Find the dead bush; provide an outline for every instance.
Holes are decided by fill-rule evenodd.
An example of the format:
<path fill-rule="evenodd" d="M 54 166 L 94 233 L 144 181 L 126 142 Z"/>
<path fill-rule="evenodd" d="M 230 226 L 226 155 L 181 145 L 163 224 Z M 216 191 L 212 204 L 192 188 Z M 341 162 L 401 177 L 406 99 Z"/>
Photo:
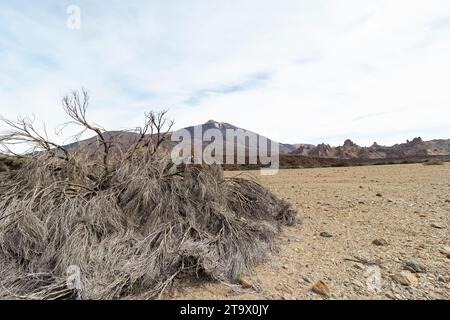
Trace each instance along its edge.
<path fill-rule="evenodd" d="M 140 130 L 141 138 L 128 150 L 113 158 L 109 152 L 112 142 L 102 138 L 105 132 L 86 121 L 87 94 L 75 94 L 65 99 L 66 111 L 75 123 L 97 133 L 100 157 L 94 159 L 74 150 L 67 150 L 34 133 L 26 121 L 14 127 L 22 136 L 13 131 L 0 139 L 4 144 L 23 137 L 40 149 L 26 159 L 22 168 L 6 172 L 7 178 L 0 186 L 0 296 L 33 299 L 97 299 L 158 298 L 169 289 L 175 278 L 195 277 L 232 282 L 238 275 L 247 273 L 274 248 L 273 241 L 281 226 L 294 224 L 295 214 L 288 203 L 279 199 L 256 182 L 239 178 L 225 178 L 219 166 L 174 166 L 167 152 L 158 148 L 167 131 L 164 114 L 149 113 L 145 127 Z M 74 266 L 80 271 L 80 285 L 74 287 L 67 284 L 67 272 Z"/>

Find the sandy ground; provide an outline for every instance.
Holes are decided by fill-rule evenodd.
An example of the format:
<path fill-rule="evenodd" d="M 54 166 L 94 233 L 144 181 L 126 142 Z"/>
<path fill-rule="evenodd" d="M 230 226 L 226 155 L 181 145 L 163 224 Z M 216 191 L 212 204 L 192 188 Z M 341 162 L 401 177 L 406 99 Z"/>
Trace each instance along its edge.
<path fill-rule="evenodd" d="M 244 278 L 254 287 L 246 290 L 240 285 L 229 285 L 221 283 L 202 282 L 176 290 L 170 297 L 177 299 L 450 299 L 450 243 L 449 230 L 450 208 L 450 163 L 442 166 L 425 166 L 420 164 L 404 165 L 281 170 L 277 176 L 260 176 L 258 172 L 251 172 L 257 179 L 279 196 L 289 201 L 297 210 L 302 223 L 292 227 L 285 228 L 278 238 L 279 251 L 269 255 L 268 259 L 257 267 L 254 273 Z M 325 284 L 325 295 L 313 292 L 312 288 L 320 280 Z M 372 244 L 377 238 L 382 245 Z M 238 172 L 227 172 L 232 176 Z M 326 295 L 328 287 L 330 295 Z"/>

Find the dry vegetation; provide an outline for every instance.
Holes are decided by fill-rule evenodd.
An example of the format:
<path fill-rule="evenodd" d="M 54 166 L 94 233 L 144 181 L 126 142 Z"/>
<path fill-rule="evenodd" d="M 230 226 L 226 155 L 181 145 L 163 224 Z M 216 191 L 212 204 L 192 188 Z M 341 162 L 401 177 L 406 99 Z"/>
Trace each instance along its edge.
<path fill-rule="evenodd" d="M 22 161 L 19 159 L 15 157 L 7 156 L 0 155 L 0 173 L 3 172 L 5 172 L 11 170 L 15 170 L 19 169 L 22 165 Z"/>
<path fill-rule="evenodd" d="M 46 134 L 40 134 L 33 126 L 33 121 L 23 118 L 16 121 L 4 120 L 13 129 L 0 137 L 4 150 L 11 152 L 11 145 L 26 143 L 33 147 L 21 168 L 3 173 L 0 191 L 0 298 L 53 299 L 73 298 L 91 299 L 156 298 L 169 290 L 174 280 L 195 277 L 231 282 L 248 272 L 273 248 L 273 240 L 283 224 L 292 225 L 295 221 L 295 213 L 287 202 L 279 199 L 256 182 L 239 178 L 225 178 L 219 167 L 173 166 L 169 155 L 158 148 L 173 124 L 165 120 L 165 113 L 148 113 L 144 127 L 139 130 L 141 137 L 129 150 L 111 152 L 115 142 L 105 137 L 104 130 L 91 124 L 86 117 L 89 98 L 86 92 L 80 94 L 75 92 L 63 100 L 64 108 L 72 123 L 97 134 L 100 156 L 92 158 L 50 142 Z M 66 287 L 67 272 L 72 265 L 81 268 L 82 289 Z"/>

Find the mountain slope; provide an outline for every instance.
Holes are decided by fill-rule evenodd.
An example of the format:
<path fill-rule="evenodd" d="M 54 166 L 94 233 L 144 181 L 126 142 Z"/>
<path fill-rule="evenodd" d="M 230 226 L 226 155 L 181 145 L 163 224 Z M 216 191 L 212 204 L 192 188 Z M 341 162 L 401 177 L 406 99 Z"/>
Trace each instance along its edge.
<path fill-rule="evenodd" d="M 189 131 L 189 132 L 193 138 L 195 129 L 202 129 L 202 132 L 204 132 L 211 129 L 215 129 L 220 131 L 224 139 L 226 139 L 226 130 L 242 130 L 246 133 L 252 134 L 258 136 L 267 140 L 271 141 L 270 139 L 264 136 L 258 134 L 249 130 L 244 129 L 240 128 L 228 123 L 223 122 L 219 122 L 212 120 L 210 120 L 205 123 L 200 125 L 187 127 L 182 129 Z M 280 153 L 285 154 L 294 151 L 295 147 L 289 144 L 278 143 Z M 246 149 L 248 149 L 248 142 L 246 142 L 245 137 L 237 137 L 236 140 L 237 146 L 241 147 L 242 145 Z M 205 143 L 208 144 L 208 142 Z"/>

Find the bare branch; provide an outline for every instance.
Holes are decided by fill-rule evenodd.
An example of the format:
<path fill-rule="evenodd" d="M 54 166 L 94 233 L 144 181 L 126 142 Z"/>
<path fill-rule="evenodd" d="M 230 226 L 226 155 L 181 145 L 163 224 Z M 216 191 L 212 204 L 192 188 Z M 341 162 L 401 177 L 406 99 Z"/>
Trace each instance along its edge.
<path fill-rule="evenodd" d="M 103 163 L 105 172 L 105 176 L 108 176 L 110 172 L 109 163 L 109 157 L 111 145 L 111 141 L 108 142 L 103 133 L 103 129 L 90 123 L 87 119 L 86 115 L 89 104 L 89 96 L 88 92 L 83 88 L 81 94 L 77 91 L 73 91 L 70 95 L 65 96 L 62 101 L 63 108 L 66 113 L 73 121 L 66 123 L 66 125 L 71 124 L 75 124 L 84 128 L 83 131 L 78 134 L 77 137 L 81 137 L 81 136 L 85 131 L 89 130 L 95 133 L 103 147 Z"/>
<path fill-rule="evenodd" d="M 44 134 L 39 133 L 34 126 L 34 118 L 32 119 L 20 117 L 15 121 L 0 117 L 0 121 L 6 124 L 11 130 L 0 135 L 0 145 L 7 153 L 15 155 L 17 154 L 12 151 L 11 147 L 17 145 L 30 145 L 31 147 L 30 153 L 33 153 L 37 151 L 47 151 L 50 155 L 58 157 L 65 160 L 69 160 L 69 153 L 65 148 L 49 140 L 45 126 L 44 127 Z M 62 151 L 63 156 L 60 155 Z"/>
<path fill-rule="evenodd" d="M 145 122 L 143 127 L 137 129 L 140 135 L 138 141 L 134 145 L 128 152 L 125 159 L 130 159 L 135 153 L 138 149 L 143 148 L 151 148 L 151 153 L 154 154 L 165 140 L 167 136 L 171 131 L 174 124 L 174 121 L 166 119 L 167 110 L 163 110 L 163 111 L 156 113 L 152 111 L 145 114 Z"/>

